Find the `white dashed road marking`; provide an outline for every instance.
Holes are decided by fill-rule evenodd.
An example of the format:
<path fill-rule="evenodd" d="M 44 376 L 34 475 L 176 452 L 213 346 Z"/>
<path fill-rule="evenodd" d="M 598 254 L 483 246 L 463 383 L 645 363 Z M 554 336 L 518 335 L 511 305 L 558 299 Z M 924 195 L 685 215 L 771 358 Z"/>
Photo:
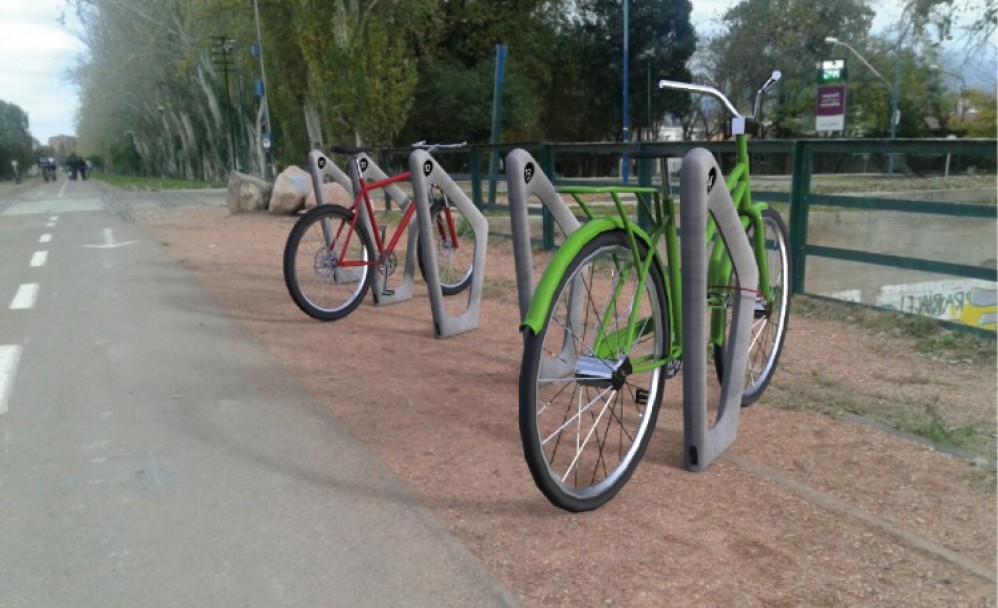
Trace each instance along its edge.
<path fill-rule="evenodd" d="M 38 242 L 41 243 L 48 243 L 52 241 L 52 235 L 48 233 L 46 233 L 41 235 Z"/>
<path fill-rule="evenodd" d="M 37 251 L 33 253 L 30 262 L 30 267 L 40 267 L 45 265 L 47 259 L 48 251 Z"/>
<path fill-rule="evenodd" d="M 29 283 L 20 285 L 9 307 L 12 310 L 22 310 L 34 308 L 37 299 L 39 288 L 39 284 L 35 283 Z"/>
<path fill-rule="evenodd" d="M 17 345 L 0 345 L 0 415 L 5 414 L 8 410 L 8 401 L 14 381 L 15 376 L 21 353 L 21 346 Z"/>

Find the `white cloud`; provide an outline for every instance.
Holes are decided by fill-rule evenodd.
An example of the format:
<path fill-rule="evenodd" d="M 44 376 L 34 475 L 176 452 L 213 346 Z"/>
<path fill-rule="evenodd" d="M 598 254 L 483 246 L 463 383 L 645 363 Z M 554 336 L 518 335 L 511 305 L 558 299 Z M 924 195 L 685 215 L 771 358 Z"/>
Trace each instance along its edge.
<path fill-rule="evenodd" d="M 734 0 L 692 0 L 692 6 L 691 21 L 698 30 L 711 30 L 716 28 L 715 22 L 718 22 L 725 12 L 738 3 Z"/>
<path fill-rule="evenodd" d="M 85 47 L 57 21 L 65 8 L 65 0 L 4 0 L 0 5 L 0 66 L 0 99 L 18 105 L 28 114 L 31 132 L 43 145 L 52 136 L 60 134 L 73 134 L 75 130 L 75 117 L 78 106 L 78 91 L 66 78 L 67 69 L 73 65 Z"/>

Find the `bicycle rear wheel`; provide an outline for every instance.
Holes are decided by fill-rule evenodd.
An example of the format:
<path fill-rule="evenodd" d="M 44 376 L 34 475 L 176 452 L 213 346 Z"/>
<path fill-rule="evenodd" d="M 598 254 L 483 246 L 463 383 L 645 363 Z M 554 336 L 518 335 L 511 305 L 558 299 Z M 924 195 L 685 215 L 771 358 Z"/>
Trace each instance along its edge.
<path fill-rule="evenodd" d="M 581 248 L 561 278 L 540 334 L 526 329 L 519 383 L 519 424 L 525 458 L 537 487 L 556 506 L 574 512 L 596 509 L 614 497 L 633 473 L 645 450 L 653 430 L 664 391 L 665 370 L 661 364 L 668 351 L 668 303 L 660 266 L 653 262 L 644 285 L 639 290 L 638 271 L 627 234 L 621 229 L 599 234 Z M 639 240 L 638 256 L 647 257 L 649 248 Z M 637 322 L 633 332 L 628 330 L 628 320 L 633 313 Z"/>
<path fill-rule="evenodd" d="M 438 275 L 444 296 L 456 295 L 468 288 L 471 284 L 476 240 L 473 228 L 457 206 L 448 198 L 442 194 L 431 204 L 430 215 L 432 219 L 433 247 L 435 247 Z M 428 256 L 421 244 L 417 250 L 420 270 L 425 280 L 428 262 L 424 259 Z"/>
<path fill-rule="evenodd" d="M 765 209 L 762 213 L 762 223 L 764 234 L 766 265 L 770 282 L 771 294 L 768 298 L 757 296 L 753 319 L 746 369 L 745 385 L 742 396 L 742 406 L 750 405 L 759 399 L 772 379 L 780 357 L 785 339 L 791 302 L 790 283 L 792 275 L 786 226 L 778 212 L 772 209 Z M 718 379 L 723 380 L 723 346 L 715 344 L 712 349 Z M 730 297 L 726 302 L 726 325 L 730 323 L 732 310 Z M 754 237 L 754 231 L 752 225 L 746 230 L 751 243 Z"/>
<path fill-rule="evenodd" d="M 337 205 L 322 205 L 308 212 L 296 222 L 286 242 L 283 267 L 286 286 L 293 300 L 303 312 L 314 318 L 326 321 L 337 320 L 349 314 L 360 304 L 370 286 L 373 272 L 369 261 L 375 259 L 375 253 L 366 229 L 360 222 L 352 230 L 353 212 Z"/>

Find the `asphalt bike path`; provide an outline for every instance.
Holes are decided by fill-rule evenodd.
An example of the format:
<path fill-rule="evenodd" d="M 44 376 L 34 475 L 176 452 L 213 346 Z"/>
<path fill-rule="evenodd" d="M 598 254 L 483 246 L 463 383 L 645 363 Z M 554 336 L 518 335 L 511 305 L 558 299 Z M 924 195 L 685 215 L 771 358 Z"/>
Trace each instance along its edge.
<path fill-rule="evenodd" d="M 61 180 L 0 197 L 0 556 L 0 606 L 515 606 L 512 596 L 381 463 L 198 286 L 193 277 L 129 219 L 128 205 L 105 196 L 93 183 Z"/>

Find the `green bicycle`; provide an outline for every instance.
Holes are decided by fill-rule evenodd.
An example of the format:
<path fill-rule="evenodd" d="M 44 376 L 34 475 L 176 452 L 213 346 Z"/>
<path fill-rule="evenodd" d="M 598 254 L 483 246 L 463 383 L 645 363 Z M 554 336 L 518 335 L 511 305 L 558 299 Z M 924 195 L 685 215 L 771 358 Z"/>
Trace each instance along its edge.
<path fill-rule="evenodd" d="M 536 485 L 553 504 L 569 511 L 593 510 L 613 498 L 630 477 L 642 456 L 655 426 L 666 379 L 676 374 L 682 361 L 680 275 L 675 201 L 653 188 L 618 186 L 614 187 L 566 187 L 558 190 L 571 195 L 589 219 L 570 235 L 554 255 L 537 286 L 522 325 L 524 347 L 519 380 L 519 423 L 525 458 Z M 710 95 L 720 101 L 732 115 L 736 142 L 736 164 L 725 181 L 753 250 L 760 274 L 742 402 L 745 406 L 757 400 L 770 382 L 782 350 L 790 308 L 790 261 L 786 226 L 777 212 L 751 200 L 748 147 L 743 118 L 724 95 L 710 87 L 662 80 L 660 87 Z M 719 378 L 724 374 L 722 360 L 737 282 L 725 244 L 710 219 L 707 226 L 709 351 Z M 597 216 L 582 196 L 596 194 L 610 195 L 617 215 Z M 621 195 L 632 197 L 649 225 L 645 230 L 630 218 Z M 756 121 L 766 92 L 780 77 L 776 71 L 756 95 L 753 117 Z"/>

